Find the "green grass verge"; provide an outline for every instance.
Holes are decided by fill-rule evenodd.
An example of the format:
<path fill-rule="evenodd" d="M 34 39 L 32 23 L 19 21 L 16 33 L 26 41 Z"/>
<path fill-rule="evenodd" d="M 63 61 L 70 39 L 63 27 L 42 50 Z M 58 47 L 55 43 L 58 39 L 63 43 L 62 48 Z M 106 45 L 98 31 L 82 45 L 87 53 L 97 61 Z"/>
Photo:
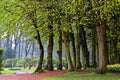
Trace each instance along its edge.
<path fill-rule="evenodd" d="M 9 68 L 4 68 L 2 72 L 2 74 L 15 74 L 15 70 L 9 70 Z"/>
<path fill-rule="evenodd" d="M 32 67 L 31 69 L 27 68 L 23 69 L 25 68 L 21 68 L 21 71 L 30 71 L 34 72 L 36 68 Z"/>
<path fill-rule="evenodd" d="M 69 73 L 66 74 L 61 76 L 57 76 L 43 79 L 46 80 L 120 80 L 120 77 L 115 76 L 111 74 L 106 74 L 102 75 L 93 73 L 89 74 L 80 74 L 73 72 Z"/>
<path fill-rule="evenodd" d="M 15 74 L 17 70 L 18 71 L 29 71 L 34 72 L 36 68 L 34 67 L 30 68 L 32 69 L 26 68 L 24 69 L 23 67 L 19 67 L 17 68 L 3 68 L 2 74 Z M 55 70 L 57 70 L 56 66 L 54 69 Z M 63 69 L 65 69 L 64 67 Z"/>
<path fill-rule="evenodd" d="M 3 68 L 3 71 L 1 71 L 3 75 L 4 74 L 15 74 L 17 70 L 17 69 L 12 68 L 14 69 L 10 68 Z M 18 68 L 18 69 L 22 69 L 17 71 L 29 71 L 34 72 L 35 68 L 30 68 L 32 69 L 24 68 L 26 69 L 22 68 Z"/>

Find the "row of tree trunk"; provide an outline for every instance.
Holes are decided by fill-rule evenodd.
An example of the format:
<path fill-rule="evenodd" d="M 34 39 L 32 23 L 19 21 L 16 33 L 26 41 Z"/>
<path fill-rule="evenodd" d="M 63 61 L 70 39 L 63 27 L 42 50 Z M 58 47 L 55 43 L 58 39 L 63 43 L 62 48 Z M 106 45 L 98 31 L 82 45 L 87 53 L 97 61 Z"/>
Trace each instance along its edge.
<path fill-rule="evenodd" d="M 96 67 L 97 65 L 98 64 L 98 73 L 105 73 L 105 72 L 107 68 L 107 64 L 109 60 L 109 58 L 114 58 L 109 56 L 108 55 L 108 49 L 106 43 L 106 21 L 99 23 L 93 27 L 91 32 L 92 36 L 92 64 L 90 64 L 90 54 L 88 50 L 88 46 L 86 36 L 86 32 L 83 25 L 79 24 L 80 20 L 79 20 L 75 23 L 77 24 L 75 28 L 76 28 L 76 32 L 70 31 L 71 25 L 69 24 L 71 20 L 70 19 L 69 21 L 70 17 L 64 20 L 67 22 L 68 22 L 67 26 L 66 24 L 67 30 L 65 30 L 65 31 L 60 28 L 59 31 L 59 41 L 58 39 L 59 45 L 59 50 L 57 51 L 59 63 L 58 69 L 61 70 L 62 70 L 62 43 L 64 43 L 66 59 L 67 63 L 67 67 L 69 71 L 78 70 L 82 67 L 85 69 L 88 67 L 93 66 L 91 67 Z M 47 63 L 45 69 L 49 70 L 49 71 L 53 70 L 53 64 L 52 60 L 53 56 L 53 48 L 54 44 L 53 43 L 54 39 L 53 28 L 53 17 L 51 16 L 52 12 L 51 9 L 48 8 L 49 15 L 48 16 L 48 52 Z M 40 57 L 39 64 L 35 72 L 38 72 L 42 70 L 42 64 L 44 56 L 44 49 L 42 44 L 39 30 L 37 30 L 38 27 L 35 18 L 32 18 L 32 21 L 37 34 L 36 40 L 37 39 L 40 51 Z M 82 63 L 80 60 L 80 50 L 82 50 Z M 73 61 L 72 59 L 72 55 L 70 49 L 71 49 L 71 45 L 72 43 L 73 57 Z M 113 48 L 113 52 L 117 51 L 117 48 Z M 98 57 L 96 55 L 96 50 L 99 50 L 97 51 Z M 114 42 L 116 47 L 117 43 Z M 116 63 L 116 59 L 115 61 L 112 63 Z M 62 23 L 61 21 L 60 23 Z M 97 36 L 96 34 L 97 32 Z M 97 62 L 98 59 L 98 63 Z M 59 25 L 60 27 L 60 24 Z M 115 56 L 116 58 L 116 55 Z"/>

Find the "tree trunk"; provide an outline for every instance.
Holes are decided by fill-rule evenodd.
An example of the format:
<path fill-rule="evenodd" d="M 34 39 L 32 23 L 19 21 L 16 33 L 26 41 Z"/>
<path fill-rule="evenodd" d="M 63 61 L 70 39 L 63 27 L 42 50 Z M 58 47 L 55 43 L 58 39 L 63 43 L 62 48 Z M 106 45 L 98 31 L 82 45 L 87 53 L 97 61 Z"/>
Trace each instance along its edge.
<path fill-rule="evenodd" d="M 113 42 L 114 41 L 110 40 L 110 51 L 109 56 L 110 64 L 114 64 L 115 63 L 114 60 L 114 47 L 113 49 L 114 45 L 113 47 Z"/>
<path fill-rule="evenodd" d="M 69 70 L 68 69 L 67 57 L 65 55 L 65 61 L 66 61 L 65 65 L 65 69 Z"/>
<path fill-rule="evenodd" d="M 53 26 L 49 25 L 48 24 L 49 37 L 48 50 L 47 63 L 46 68 L 47 70 L 52 71 L 53 69 L 53 64 L 52 60 L 53 54 L 52 56 L 53 50 Z"/>
<path fill-rule="evenodd" d="M 105 50 L 106 46 L 105 48 L 105 42 L 106 34 L 105 36 L 106 32 L 106 28 L 105 23 L 101 24 L 97 26 L 97 31 L 98 43 L 99 57 L 99 68 L 98 66 L 99 70 L 98 68 L 98 73 L 102 74 L 105 73 L 107 65 L 106 52 L 105 54 L 106 50 L 105 52 L 106 48 Z"/>
<path fill-rule="evenodd" d="M 32 47 L 31 58 L 35 57 L 34 56 L 35 44 L 34 40 L 32 43 Z"/>
<path fill-rule="evenodd" d="M 81 69 L 80 54 L 80 47 L 82 39 L 81 33 L 81 29 L 78 27 L 76 27 L 77 32 L 76 37 L 76 70 Z"/>
<path fill-rule="evenodd" d="M 118 59 L 120 59 L 120 47 L 118 50 Z M 118 63 L 120 63 L 120 60 L 118 60 Z"/>
<path fill-rule="evenodd" d="M 87 46 L 86 37 L 86 32 L 84 30 L 83 26 L 80 26 L 82 33 L 81 32 L 82 38 L 82 45 L 81 43 L 83 57 L 83 67 L 85 68 L 90 66 L 89 63 L 89 54 Z"/>
<path fill-rule="evenodd" d="M 96 54 L 97 52 L 96 56 L 97 60 L 96 58 L 97 64 L 97 68 L 99 65 L 99 55 L 98 44 L 98 40 L 95 41 L 97 41 L 96 50 Z"/>
<path fill-rule="evenodd" d="M 48 44 L 48 49 L 46 50 L 48 50 L 47 63 L 45 69 L 49 70 L 50 71 L 54 70 L 53 69 L 53 64 L 52 60 L 53 56 L 53 45 L 54 47 L 53 42 L 53 35 L 54 37 L 53 32 L 53 25 L 52 27 L 53 21 L 53 16 L 52 15 L 53 13 L 51 8 L 49 8 L 53 5 L 51 3 L 48 8 L 47 7 L 48 13 L 49 13 L 47 17 L 48 17 L 48 33 L 49 31 L 48 36 L 49 39 Z"/>
<path fill-rule="evenodd" d="M 108 40 L 108 45 L 107 46 L 108 50 L 107 59 L 107 64 L 110 65 L 110 40 Z"/>
<path fill-rule="evenodd" d="M 21 59 L 22 58 L 21 49 L 21 45 L 22 41 L 20 40 L 19 39 L 18 47 L 19 51 L 18 49 L 18 59 Z"/>
<path fill-rule="evenodd" d="M 7 32 L 7 36 L 6 43 L 5 47 L 8 48 L 8 47 L 11 48 L 10 45 L 10 40 L 9 36 L 10 36 Z"/>
<path fill-rule="evenodd" d="M 57 51 L 59 63 L 58 64 L 58 70 L 62 70 L 62 32 L 63 31 L 59 30 L 59 42 L 58 40 L 59 46 L 59 50 Z"/>
<path fill-rule="evenodd" d="M 96 32 L 95 28 L 93 28 L 92 31 L 92 67 L 96 67 L 97 63 L 96 62 L 96 34 L 95 36 Z"/>
<path fill-rule="evenodd" d="M 105 49 L 106 57 L 106 64 L 109 64 L 109 50 L 108 52 L 109 46 L 109 42 L 106 37 L 105 42 L 105 47 L 106 51 Z"/>
<path fill-rule="evenodd" d="M 114 47 L 113 45 L 114 51 L 114 61 L 116 65 L 118 63 L 118 59 L 117 50 L 117 40 L 115 40 L 117 39 L 113 40 L 113 43 Z"/>
<path fill-rule="evenodd" d="M 34 37 L 38 40 L 37 41 L 39 47 L 40 53 L 39 62 L 37 67 L 35 71 L 35 74 L 37 72 L 41 72 L 42 70 L 42 66 L 44 55 L 44 50 L 41 39 L 40 35 L 39 30 L 37 30 L 38 27 L 36 23 L 36 20 L 33 19 L 32 22 L 33 20 L 33 24 L 35 28 L 37 35 Z"/>
<path fill-rule="evenodd" d="M 19 35 L 18 31 L 19 32 L 18 30 L 13 36 L 14 36 L 14 51 L 16 58 L 20 59 L 19 58 L 19 54 L 17 52 L 17 48 L 20 42 L 18 41 L 20 41 L 21 33 Z"/>
<path fill-rule="evenodd" d="M 15 39 L 14 40 L 14 46 L 15 44 L 14 49 L 15 56 L 17 59 L 17 55 L 16 51 L 18 43 L 18 38 L 17 40 L 15 35 L 14 34 Z M 18 57 L 18 59 L 19 59 L 19 58 Z"/>
<path fill-rule="evenodd" d="M 31 46 L 32 44 L 31 43 L 26 41 L 25 44 L 25 57 L 27 57 L 30 51 Z"/>
<path fill-rule="evenodd" d="M 73 71 L 73 66 L 71 57 L 70 52 L 70 38 L 69 33 L 64 32 L 64 36 L 63 34 L 64 38 L 64 42 L 66 55 L 67 60 L 68 68 L 69 71 Z"/>
<path fill-rule="evenodd" d="M 35 71 L 35 74 L 37 72 L 41 72 L 42 70 L 42 66 L 44 55 L 44 50 L 41 40 L 39 31 L 37 29 L 36 33 L 37 31 L 37 40 L 40 51 L 40 56 L 38 65 Z"/>
<path fill-rule="evenodd" d="M 70 35 L 72 46 L 73 51 L 72 49 L 73 52 L 73 56 L 74 68 L 76 67 L 76 53 L 75 42 L 74 33 L 71 33 Z"/>

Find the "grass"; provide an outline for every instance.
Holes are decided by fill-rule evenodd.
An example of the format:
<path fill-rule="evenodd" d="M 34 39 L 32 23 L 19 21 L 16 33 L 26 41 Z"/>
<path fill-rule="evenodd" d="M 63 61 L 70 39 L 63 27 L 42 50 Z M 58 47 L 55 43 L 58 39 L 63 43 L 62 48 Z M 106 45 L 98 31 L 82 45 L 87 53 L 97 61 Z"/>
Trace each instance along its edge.
<path fill-rule="evenodd" d="M 9 68 L 4 68 L 2 72 L 2 74 L 15 74 L 15 70 L 9 70 Z"/>
<path fill-rule="evenodd" d="M 115 76 L 111 74 L 104 74 L 104 75 L 92 73 L 90 74 L 79 74 L 75 72 L 70 72 L 72 73 L 68 73 L 66 74 L 61 76 L 57 76 L 49 78 L 45 78 L 44 80 L 120 80 L 120 77 Z"/>
<path fill-rule="evenodd" d="M 31 69 L 27 68 L 23 69 L 25 68 L 21 68 L 21 71 L 35 71 L 36 68 L 32 67 Z"/>
<path fill-rule="evenodd" d="M 31 68 L 30 70 L 27 68 L 23 69 L 25 68 L 17 68 L 22 70 L 18 70 L 13 68 L 3 68 L 2 74 L 15 74 L 17 70 L 18 71 L 32 71 L 32 73 L 35 69 L 36 68 Z"/>
<path fill-rule="evenodd" d="M 29 71 L 34 72 L 36 68 L 32 67 L 31 69 L 27 68 L 23 69 L 25 68 L 19 67 L 17 68 L 3 68 L 2 74 L 15 74 L 17 70 L 18 71 Z M 54 69 L 55 70 L 57 70 L 56 66 Z M 64 67 L 63 69 L 65 69 Z"/>
<path fill-rule="evenodd" d="M 58 68 L 59 67 L 54 67 L 54 70 L 57 70 Z M 66 70 L 64 66 L 62 69 L 65 70 Z"/>

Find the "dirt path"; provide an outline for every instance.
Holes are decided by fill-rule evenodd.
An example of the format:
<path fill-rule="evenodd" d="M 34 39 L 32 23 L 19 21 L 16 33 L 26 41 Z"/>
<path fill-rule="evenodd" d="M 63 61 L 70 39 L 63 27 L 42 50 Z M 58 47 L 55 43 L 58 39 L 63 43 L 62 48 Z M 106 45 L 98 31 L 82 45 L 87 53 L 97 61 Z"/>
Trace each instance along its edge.
<path fill-rule="evenodd" d="M 66 71 L 51 71 L 47 72 L 38 74 L 4 74 L 0 75 L 0 80 L 43 80 L 43 78 L 52 77 L 53 76 L 62 75 L 68 72 Z"/>

